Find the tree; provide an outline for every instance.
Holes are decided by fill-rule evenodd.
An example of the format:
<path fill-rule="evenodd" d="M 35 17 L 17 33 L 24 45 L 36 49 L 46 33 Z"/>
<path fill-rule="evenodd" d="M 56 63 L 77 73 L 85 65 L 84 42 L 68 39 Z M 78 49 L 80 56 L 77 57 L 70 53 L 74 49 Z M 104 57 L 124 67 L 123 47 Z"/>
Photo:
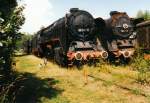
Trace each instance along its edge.
<path fill-rule="evenodd" d="M 4 63 L 0 65 L 0 69 L 2 69 L 2 72 L 6 74 L 3 75 L 9 75 L 7 74 L 11 72 L 9 72 L 11 69 L 11 63 L 12 63 L 11 59 L 13 55 L 13 53 L 15 46 L 16 41 L 19 35 L 18 31 L 19 31 L 21 25 L 23 25 L 25 19 L 23 15 L 22 16 L 23 7 L 16 7 L 12 12 L 8 20 L 8 16 L 6 19 L 4 18 L 4 22 L 6 20 L 7 22 L 6 21 L 3 25 L 2 23 L 1 30 L 1 37 L 0 42 L 1 42 L 3 46 L 0 48 L 2 49 L 0 53 L 0 57 L 4 59 L 3 60 Z"/>
<path fill-rule="evenodd" d="M 145 11 L 140 10 L 139 12 L 138 10 L 137 17 L 138 18 L 144 18 L 145 20 L 149 20 L 150 18 L 150 11 L 149 10 L 145 10 Z"/>
<path fill-rule="evenodd" d="M 23 49 L 24 45 L 24 44 L 27 40 L 31 40 L 31 39 L 33 35 L 32 35 L 28 33 L 21 33 L 18 40 L 17 39 L 16 46 L 17 51 L 18 50 Z"/>
<path fill-rule="evenodd" d="M 144 18 L 145 20 L 149 20 L 150 18 L 150 11 L 146 10 L 144 14 Z"/>
<path fill-rule="evenodd" d="M 18 90 L 18 88 L 14 89 L 13 89 L 15 85 L 14 84 L 16 81 L 18 77 L 15 75 L 14 74 L 12 70 L 12 65 L 14 50 L 16 44 L 16 40 L 18 39 L 20 33 L 19 32 L 20 26 L 24 24 L 25 19 L 22 13 L 24 7 L 18 7 L 17 4 L 16 0 L 0 0 L 0 102 L 3 103 L 13 103 L 16 91 Z M 12 85 L 13 83 L 13 87 Z"/>
<path fill-rule="evenodd" d="M 139 10 L 137 14 L 138 19 L 139 18 L 142 18 L 144 14 L 142 10 Z"/>

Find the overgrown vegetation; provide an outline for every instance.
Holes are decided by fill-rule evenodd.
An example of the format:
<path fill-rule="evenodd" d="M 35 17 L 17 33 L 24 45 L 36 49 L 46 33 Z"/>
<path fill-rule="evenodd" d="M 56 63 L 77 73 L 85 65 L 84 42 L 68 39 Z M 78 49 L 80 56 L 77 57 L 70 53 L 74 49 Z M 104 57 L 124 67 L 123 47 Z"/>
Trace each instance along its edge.
<path fill-rule="evenodd" d="M 149 83 L 150 83 L 150 78 L 149 80 L 150 76 L 150 61 L 145 59 L 144 58 L 144 54 L 142 50 L 137 50 L 136 56 L 133 61 L 132 65 L 134 70 L 137 70 L 138 72 L 138 74 L 137 81 L 142 84 Z"/>
<path fill-rule="evenodd" d="M 149 54 L 150 52 L 149 50 L 145 51 L 139 50 L 137 50 L 136 56 L 134 60 L 134 63 L 132 64 L 133 68 L 139 72 L 138 74 L 137 81 L 142 84 L 149 84 L 150 82 L 150 78 L 149 80 L 150 76 L 150 60 L 145 60 L 144 57 L 144 53 Z M 137 17 L 138 18 L 144 18 L 144 20 L 150 20 L 150 11 L 149 10 L 145 10 L 145 11 L 140 10 L 139 12 L 138 10 Z"/>
<path fill-rule="evenodd" d="M 15 0 L 0 0 L 0 103 L 14 103 L 15 101 L 15 97 L 20 87 L 18 82 L 22 81 L 21 80 L 21 77 L 16 75 L 15 74 L 12 69 L 14 66 L 15 68 L 15 63 L 13 63 L 14 50 L 16 45 L 16 40 L 19 38 L 20 34 L 19 32 L 20 26 L 24 24 L 25 19 L 22 13 L 24 7 L 18 7 L 17 5 L 17 1 Z"/>
<path fill-rule="evenodd" d="M 99 67 L 89 66 L 86 65 L 80 70 L 75 67 L 73 68 L 68 68 L 68 69 L 60 67 L 52 62 L 48 62 L 46 67 L 40 68 L 38 65 L 43 62 L 43 60 L 32 55 L 25 55 L 27 56 L 16 57 L 17 64 L 16 71 L 20 73 L 26 74 L 30 74 L 28 77 L 29 80 L 24 84 L 28 85 L 25 91 L 21 96 L 22 99 L 27 98 L 24 100 L 29 100 L 33 102 L 40 103 L 104 103 L 102 102 L 109 103 L 149 103 L 150 99 L 149 100 L 150 91 L 146 88 L 149 88 L 150 86 L 146 84 L 146 87 L 145 85 L 141 85 L 137 82 L 137 77 L 138 71 L 136 70 L 132 70 L 130 65 L 124 66 L 117 66 L 108 64 L 104 64 Z M 54 95 L 50 95 L 51 93 L 51 87 L 53 88 L 52 91 L 54 91 Z M 50 79 L 53 78 L 53 84 L 52 82 L 46 79 Z M 30 94 L 34 93 L 37 94 L 34 96 L 28 94 Z M 33 91 L 29 91 L 32 89 L 30 88 L 34 88 Z M 86 72 L 86 76 L 88 77 L 85 77 L 85 71 Z M 39 85 L 34 85 L 37 84 Z"/>

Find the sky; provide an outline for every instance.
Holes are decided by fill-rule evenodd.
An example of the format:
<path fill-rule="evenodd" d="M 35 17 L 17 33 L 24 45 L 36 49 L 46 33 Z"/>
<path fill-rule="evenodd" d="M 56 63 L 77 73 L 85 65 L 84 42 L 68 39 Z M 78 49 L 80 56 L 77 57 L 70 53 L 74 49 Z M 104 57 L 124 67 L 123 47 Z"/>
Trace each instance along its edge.
<path fill-rule="evenodd" d="M 18 2 L 20 6 L 21 5 L 24 5 L 25 7 L 23 14 L 25 15 L 26 21 L 25 19 L 25 23 L 22 27 L 21 32 L 26 32 L 32 34 L 38 31 L 42 27 L 44 26 L 45 27 L 49 25 L 60 18 L 65 16 L 66 13 L 69 13 L 70 8 L 78 8 L 82 10 L 85 10 L 91 13 L 95 18 L 97 17 L 101 17 L 105 19 L 109 18 L 110 17 L 109 15 L 110 11 L 118 11 L 127 12 L 130 17 L 135 17 L 138 11 L 141 10 L 150 10 L 150 1 L 148 0 L 22 0 Z"/>

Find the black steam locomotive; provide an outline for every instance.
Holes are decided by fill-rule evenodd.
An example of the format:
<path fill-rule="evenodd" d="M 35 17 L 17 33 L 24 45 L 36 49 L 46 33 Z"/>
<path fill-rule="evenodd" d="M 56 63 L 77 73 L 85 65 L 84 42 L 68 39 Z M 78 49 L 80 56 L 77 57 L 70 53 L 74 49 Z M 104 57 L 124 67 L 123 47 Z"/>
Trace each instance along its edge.
<path fill-rule="evenodd" d="M 88 62 L 95 61 L 98 59 L 103 58 L 105 58 L 104 59 L 108 57 L 108 54 L 101 45 L 101 41 L 97 38 L 96 31 L 97 30 L 96 27 L 97 24 L 91 14 L 85 11 L 77 9 L 78 8 L 72 8 L 74 9 L 70 9 L 70 13 L 65 15 L 66 16 L 58 20 L 49 26 L 40 30 L 33 38 L 32 41 L 32 51 L 33 53 L 42 57 L 44 56 L 45 57 L 52 58 L 59 64 L 64 66 L 76 64 L 74 65 L 80 65 Z M 99 22 L 101 22 L 100 19 Z"/>
<path fill-rule="evenodd" d="M 101 36 L 103 43 L 102 43 L 104 48 L 105 47 L 109 54 L 109 60 L 114 62 L 114 61 L 118 60 L 119 62 L 126 63 L 128 62 L 134 53 L 136 44 L 136 36 L 135 27 L 138 22 L 140 22 L 140 20 L 138 19 L 133 19 L 128 16 L 125 12 L 112 11 L 111 13 L 110 11 L 110 15 L 111 17 L 109 19 L 105 20 L 105 24 L 103 26 L 105 27 Z M 99 19 L 98 17 L 97 19 Z"/>

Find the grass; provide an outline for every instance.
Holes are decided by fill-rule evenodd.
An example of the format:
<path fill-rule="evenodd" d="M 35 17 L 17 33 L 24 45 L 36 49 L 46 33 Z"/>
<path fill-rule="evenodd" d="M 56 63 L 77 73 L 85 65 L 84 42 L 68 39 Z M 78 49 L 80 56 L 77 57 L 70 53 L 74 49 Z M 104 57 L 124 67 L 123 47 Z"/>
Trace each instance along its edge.
<path fill-rule="evenodd" d="M 26 56 L 16 57 L 17 65 L 15 71 L 24 75 L 27 79 L 28 80 L 24 82 L 24 88 L 22 94 L 19 95 L 18 103 L 24 103 L 20 101 L 26 101 L 25 103 L 149 103 L 150 101 L 150 86 L 148 85 L 142 85 L 136 82 L 136 80 L 138 77 L 138 71 L 133 70 L 130 66 L 117 66 L 106 64 L 104 64 L 99 67 L 94 67 L 84 66 L 83 69 L 79 70 L 75 67 L 70 69 L 62 68 L 55 64 L 51 62 L 48 62 L 47 66 L 42 68 L 39 68 L 39 64 L 44 62 L 43 61 L 43 60 L 34 56 L 30 55 Z"/>

